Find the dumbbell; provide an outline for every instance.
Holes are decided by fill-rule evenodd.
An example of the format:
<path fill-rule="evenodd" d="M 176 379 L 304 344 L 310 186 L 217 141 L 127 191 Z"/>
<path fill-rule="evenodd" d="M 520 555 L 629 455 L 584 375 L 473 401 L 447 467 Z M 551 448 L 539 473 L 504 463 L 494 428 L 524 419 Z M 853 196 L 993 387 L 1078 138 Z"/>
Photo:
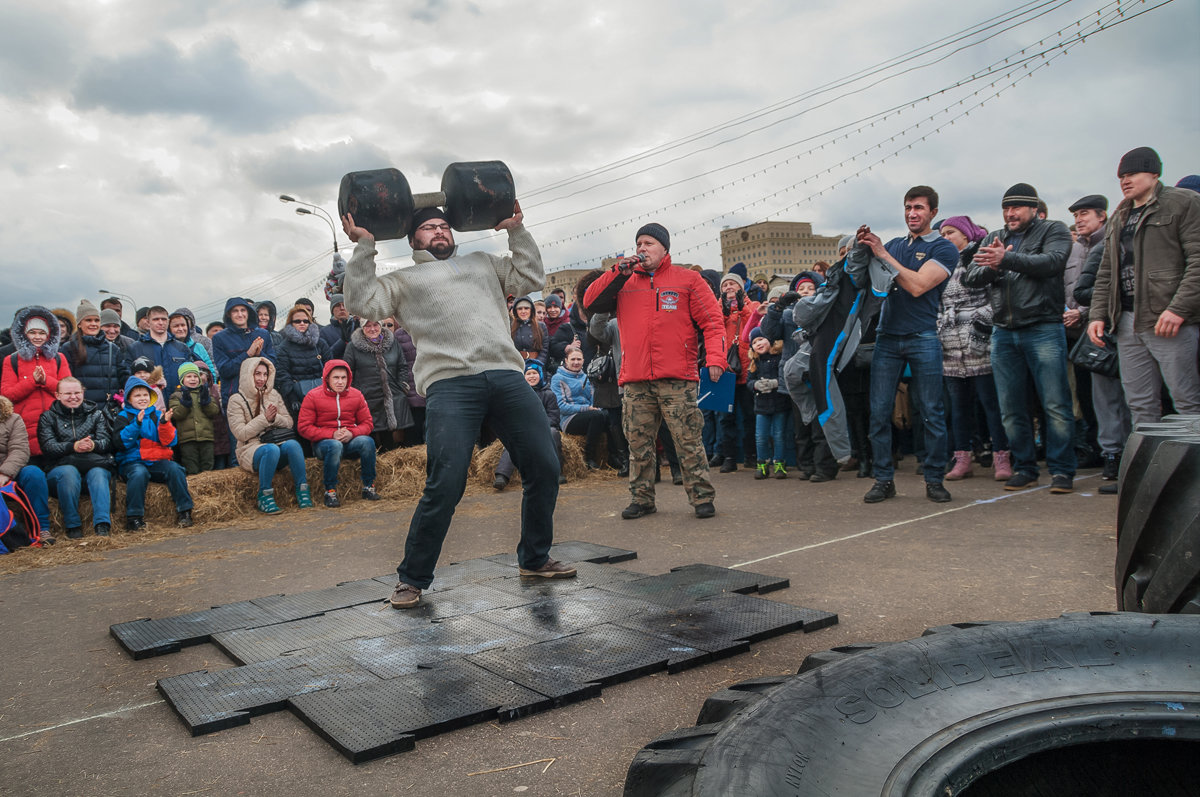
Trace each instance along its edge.
<path fill-rule="evenodd" d="M 403 238 L 409 234 L 415 210 L 444 206 L 450 227 L 461 232 L 493 229 L 498 223 L 514 215 L 515 189 L 513 178 L 507 166 L 501 161 L 451 163 L 443 174 L 440 192 L 413 194 L 405 177 L 399 170 L 391 168 L 347 173 L 341 180 L 338 203 L 339 216 L 351 214 L 356 224 L 370 231 L 377 241 Z"/>

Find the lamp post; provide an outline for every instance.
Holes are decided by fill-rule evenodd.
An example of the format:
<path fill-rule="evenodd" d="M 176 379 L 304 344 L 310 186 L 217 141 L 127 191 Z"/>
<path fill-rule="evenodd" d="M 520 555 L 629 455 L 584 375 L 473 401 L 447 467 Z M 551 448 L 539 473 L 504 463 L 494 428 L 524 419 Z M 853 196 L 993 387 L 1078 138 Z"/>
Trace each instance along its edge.
<path fill-rule="evenodd" d="M 97 294 L 112 296 L 129 300 L 136 314 L 138 305 L 135 299 L 130 295 L 105 289 L 99 289 Z"/>
<path fill-rule="evenodd" d="M 296 203 L 303 206 L 295 209 L 295 212 L 299 215 L 307 215 L 322 218 L 329 225 L 333 237 L 334 251 L 338 253 L 338 244 L 336 236 L 336 227 L 329 213 L 319 206 L 296 199 L 289 195 L 284 194 L 279 196 L 279 200 L 284 203 Z"/>

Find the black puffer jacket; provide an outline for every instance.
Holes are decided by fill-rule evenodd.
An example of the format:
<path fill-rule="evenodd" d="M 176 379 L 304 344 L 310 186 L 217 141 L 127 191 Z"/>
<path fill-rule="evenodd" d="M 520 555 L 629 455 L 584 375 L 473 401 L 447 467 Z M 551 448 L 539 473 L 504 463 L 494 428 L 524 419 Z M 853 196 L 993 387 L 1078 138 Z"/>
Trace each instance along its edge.
<path fill-rule="evenodd" d="M 130 349 L 115 342 L 109 342 L 102 332 L 94 336 L 79 336 L 77 332 L 61 349 L 68 362 L 72 374 L 83 383 L 86 401 L 101 405 L 113 395 L 121 392 L 126 381 L 131 374 L 131 362 Z M 81 341 L 84 349 L 81 356 L 79 348 Z"/>
<path fill-rule="evenodd" d="M 97 404 L 86 400 L 77 408 L 69 409 L 60 401 L 56 401 L 40 416 L 37 433 L 47 470 L 60 465 L 74 465 L 82 470 L 98 465 L 115 468 L 111 455 L 111 431 L 107 420 Z M 92 452 L 78 453 L 74 451 L 74 443 L 90 435 L 96 446 Z"/>
<path fill-rule="evenodd" d="M 784 386 L 781 371 L 783 342 L 778 340 L 772 343 L 768 353 L 761 355 L 752 355 L 755 362 L 755 370 L 748 375 L 747 387 L 753 391 L 755 414 L 769 415 L 791 411 L 791 399 Z M 774 386 L 765 391 L 760 391 L 756 388 L 761 380 L 766 388 L 770 381 L 774 381 Z"/>
<path fill-rule="evenodd" d="M 375 430 L 379 431 L 409 428 L 414 422 L 406 395 L 413 378 L 402 347 L 396 340 L 391 330 L 384 328 L 377 344 L 367 340 L 361 328 L 354 331 L 343 355 L 353 374 L 353 386 L 362 392 L 368 404 Z M 384 370 L 381 370 L 377 353 L 381 356 Z"/>
<path fill-rule="evenodd" d="M 301 333 L 290 323 L 280 332 L 282 340 L 276 350 L 276 381 L 275 386 L 293 413 L 297 413 L 306 392 L 321 383 L 324 364 L 333 358 L 329 345 L 321 338 L 319 326 L 309 324 L 306 333 Z"/>
<path fill-rule="evenodd" d="M 993 269 L 973 262 L 960 282 L 968 288 L 988 287 L 993 309 L 993 324 L 1004 329 L 1017 329 L 1035 324 L 1053 321 L 1060 324 L 1065 306 L 1064 270 L 1072 245 L 1071 235 L 1063 222 L 1035 218 L 1025 230 L 1018 248 L 1006 254 L 999 268 Z M 1006 244 L 1013 234 L 1004 228 L 988 235 L 980 245 L 981 250 L 997 239 Z"/>
<path fill-rule="evenodd" d="M 1084 324 L 1088 321 L 1086 311 L 1092 303 L 1094 287 L 1100 264 L 1104 251 L 1104 244 L 1091 247 L 1088 253 L 1074 289 L 1073 297 L 1078 305 L 1084 309 Z"/>

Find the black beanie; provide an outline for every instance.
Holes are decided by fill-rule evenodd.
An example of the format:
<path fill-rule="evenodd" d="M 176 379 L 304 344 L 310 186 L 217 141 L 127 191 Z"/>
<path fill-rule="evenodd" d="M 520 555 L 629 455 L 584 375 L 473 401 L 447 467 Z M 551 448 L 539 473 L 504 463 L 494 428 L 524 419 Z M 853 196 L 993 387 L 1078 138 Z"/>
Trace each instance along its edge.
<path fill-rule="evenodd" d="M 150 309 L 149 307 L 142 307 L 137 309 L 135 318 L 137 323 L 142 320 L 147 317 Z"/>
<path fill-rule="evenodd" d="M 1027 183 L 1018 183 L 1009 188 L 1005 193 L 1002 202 L 1002 207 L 1021 206 L 1038 207 L 1039 199 L 1035 188 Z"/>
<path fill-rule="evenodd" d="M 670 247 L 670 236 L 667 230 L 661 225 L 657 223 L 651 222 L 641 227 L 637 232 L 635 236 L 635 240 L 643 235 L 647 235 L 657 240 L 669 253 Z"/>
<path fill-rule="evenodd" d="M 1117 174 L 1118 178 L 1128 174 L 1142 172 L 1161 175 L 1162 171 L 1162 164 L 1161 159 L 1156 151 L 1149 147 L 1138 147 L 1125 154 L 1120 161 Z"/>
<path fill-rule="evenodd" d="M 411 238 L 418 227 L 432 219 L 440 219 L 448 222 L 447 215 L 439 208 L 433 207 L 420 209 L 414 213 L 410 229 L 409 236 Z"/>

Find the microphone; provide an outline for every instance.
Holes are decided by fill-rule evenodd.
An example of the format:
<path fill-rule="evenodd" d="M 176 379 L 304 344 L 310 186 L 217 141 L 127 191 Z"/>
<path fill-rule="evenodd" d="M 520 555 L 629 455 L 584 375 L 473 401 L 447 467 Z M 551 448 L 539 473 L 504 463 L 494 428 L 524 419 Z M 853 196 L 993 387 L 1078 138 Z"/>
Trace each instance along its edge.
<path fill-rule="evenodd" d="M 619 273 L 627 275 L 631 274 L 635 265 L 644 264 L 647 260 L 646 254 L 639 253 L 623 258 L 617 265 Z"/>

